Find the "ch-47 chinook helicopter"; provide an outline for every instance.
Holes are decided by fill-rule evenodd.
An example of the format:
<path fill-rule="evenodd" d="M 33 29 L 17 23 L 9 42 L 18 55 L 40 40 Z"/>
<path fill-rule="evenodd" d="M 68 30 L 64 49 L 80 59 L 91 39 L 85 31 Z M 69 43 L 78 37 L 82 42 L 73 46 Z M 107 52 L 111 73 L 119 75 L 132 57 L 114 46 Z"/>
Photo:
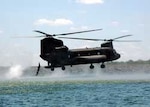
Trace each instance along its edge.
<path fill-rule="evenodd" d="M 102 46 L 100 47 L 87 48 L 73 49 L 68 49 L 68 47 L 63 44 L 63 41 L 55 38 L 53 37 L 58 36 L 63 36 L 80 33 L 90 32 L 102 30 L 103 29 L 96 29 L 92 30 L 89 30 L 76 32 L 57 34 L 48 34 L 44 32 L 37 30 L 34 31 L 42 34 L 44 35 L 38 37 L 43 37 L 45 38 L 41 40 L 41 51 L 40 56 L 43 60 L 47 61 L 48 65 L 44 67 L 46 68 L 50 68 L 52 72 L 57 67 L 61 67 L 63 71 L 64 69 L 65 71 L 65 66 L 70 66 L 82 64 L 90 64 L 90 69 L 94 69 L 94 63 L 101 63 L 100 67 L 103 68 L 105 68 L 105 62 L 116 60 L 120 58 L 120 54 L 116 52 L 116 51 L 113 47 L 113 41 L 119 41 L 118 39 L 130 36 L 132 35 L 126 35 L 122 36 L 112 39 L 92 39 L 82 38 L 64 37 L 59 37 L 57 38 L 70 39 L 86 40 L 91 41 L 106 41 L 100 45 Z M 39 63 L 36 75 L 38 75 L 40 70 L 40 63 Z"/>

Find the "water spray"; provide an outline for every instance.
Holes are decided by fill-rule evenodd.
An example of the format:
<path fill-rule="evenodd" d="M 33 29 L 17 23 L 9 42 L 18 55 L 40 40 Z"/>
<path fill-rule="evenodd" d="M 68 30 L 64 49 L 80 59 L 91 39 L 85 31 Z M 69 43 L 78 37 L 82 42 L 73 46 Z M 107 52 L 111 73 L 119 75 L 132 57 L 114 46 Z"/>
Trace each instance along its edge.
<path fill-rule="evenodd" d="M 20 65 L 15 65 L 11 67 L 10 68 L 7 74 L 6 73 L 6 78 L 9 79 L 16 79 L 21 77 L 23 73 L 23 67 Z"/>

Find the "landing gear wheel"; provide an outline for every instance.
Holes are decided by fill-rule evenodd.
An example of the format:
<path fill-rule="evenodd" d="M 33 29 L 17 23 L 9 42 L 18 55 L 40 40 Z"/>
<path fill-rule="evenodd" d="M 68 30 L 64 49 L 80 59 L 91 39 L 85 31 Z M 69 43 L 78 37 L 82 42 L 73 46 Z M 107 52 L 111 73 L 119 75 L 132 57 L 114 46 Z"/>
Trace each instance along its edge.
<path fill-rule="evenodd" d="M 90 66 L 90 69 L 94 69 L 94 65 L 92 63 Z"/>
<path fill-rule="evenodd" d="M 51 71 L 54 71 L 54 67 L 51 67 Z"/>
<path fill-rule="evenodd" d="M 62 66 L 62 70 L 65 70 L 65 66 Z"/>
<path fill-rule="evenodd" d="M 105 64 L 103 62 L 101 65 L 101 68 L 105 68 Z"/>

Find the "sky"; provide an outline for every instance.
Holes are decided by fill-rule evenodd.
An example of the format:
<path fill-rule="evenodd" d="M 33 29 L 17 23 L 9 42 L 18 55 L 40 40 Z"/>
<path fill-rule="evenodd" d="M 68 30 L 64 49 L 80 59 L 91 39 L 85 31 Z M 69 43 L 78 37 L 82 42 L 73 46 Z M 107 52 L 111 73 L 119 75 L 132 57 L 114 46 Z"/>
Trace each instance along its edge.
<path fill-rule="evenodd" d="M 15 36 L 41 36 L 33 30 L 39 30 L 48 33 L 55 34 L 78 31 L 92 29 L 96 29 L 101 28 L 104 30 L 93 32 L 81 34 L 71 35 L 68 36 L 75 37 L 89 38 L 100 39 L 111 39 L 120 36 L 127 35 L 129 34 L 134 36 L 120 39 L 123 40 L 141 40 L 141 42 L 129 43 L 114 42 L 114 48 L 121 54 L 121 58 L 117 61 L 140 60 L 150 60 L 150 47 L 149 43 L 150 39 L 150 5 L 150 0 L 0 0 L 0 51 L 0 64 L 1 66 L 17 64 L 32 65 L 38 65 L 39 62 L 45 64 L 45 62 L 39 57 L 40 53 L 40 40 L 43 38 L 12 38 Z M 99 47 L 102 42 L 97 42 L 74 40 L 68 40 L 62 39 L 65 45 L 70 49 L 89 47 Z"/>

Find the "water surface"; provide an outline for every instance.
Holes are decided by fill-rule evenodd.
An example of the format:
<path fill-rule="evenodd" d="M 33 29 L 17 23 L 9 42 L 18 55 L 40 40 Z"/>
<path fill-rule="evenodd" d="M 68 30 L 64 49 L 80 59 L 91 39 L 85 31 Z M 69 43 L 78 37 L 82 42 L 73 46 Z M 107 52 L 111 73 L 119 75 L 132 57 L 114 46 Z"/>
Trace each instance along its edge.
<path fill-rule="evenodd" d="M 66 72 L 62 72 L 59 68 L 55 73 L 48 71 L 48 72 L 44 69 L 40 72 L 41 74 L 37 77 L 35 77 L 35 68 L 28 68 L 27 70 L 23 70 L 17 67 L 11 68 L 1 68 L 0 93 L 0 107 L 40 107 L 98 107 L 150 107 L 150 77 L 148 65 L 140 66 L 133 66 L 126 68 L 120 66 L 122 65 L 116 65 L 114 66 L 110 65 L 107 69 L 99 71 L 99 70 L 92 71 L 88 69 L 71 70 Z"/>

